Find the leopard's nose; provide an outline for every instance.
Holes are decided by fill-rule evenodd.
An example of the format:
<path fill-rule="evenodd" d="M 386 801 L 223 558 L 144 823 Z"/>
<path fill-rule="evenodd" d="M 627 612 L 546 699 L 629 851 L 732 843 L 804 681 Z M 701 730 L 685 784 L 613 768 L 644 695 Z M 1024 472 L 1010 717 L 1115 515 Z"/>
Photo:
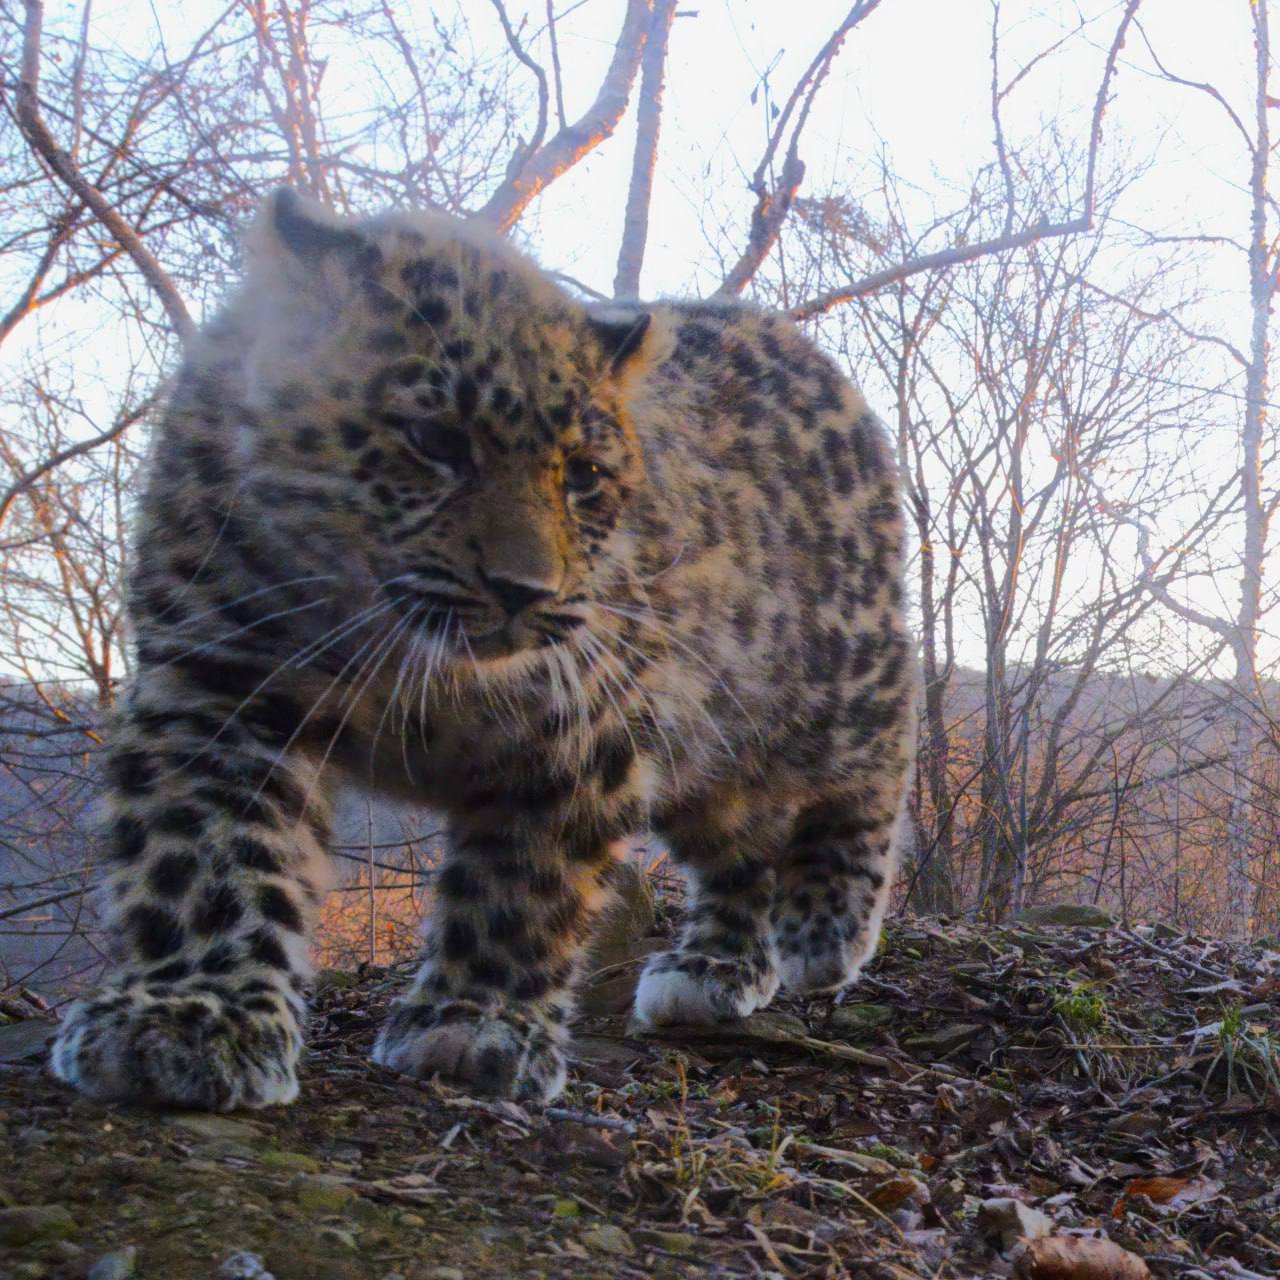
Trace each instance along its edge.
<path fill-rule="evenodd" d="M 555 598 L 556 592 L 542 584 L 536 584 L 503 577 L 495 577 L 486 575 L 485 580 L 487 586 L 499 604 L 509 616 L 514 617 L 530 605 L 538 601 Z"/>

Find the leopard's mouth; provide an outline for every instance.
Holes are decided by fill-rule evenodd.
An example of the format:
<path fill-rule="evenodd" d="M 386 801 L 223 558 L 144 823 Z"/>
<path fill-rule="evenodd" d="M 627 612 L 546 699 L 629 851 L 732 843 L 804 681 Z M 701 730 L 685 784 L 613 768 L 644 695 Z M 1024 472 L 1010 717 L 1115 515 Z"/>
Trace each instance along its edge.
<path fill-rule="evenodd" d="M 568 642 L 589 620 L 582 601 L 525 611 L 511 616 L 493 608 L 490 602 L 461 593 L 413 584 L 399 585 L 392 602 L 397 612 L 409 619 L 412 628 L 443 647 L 449 657 L 480 662 L 499 660 L 534 650 L 554 648 Z"/>
<path fill-rule="evenodd" d="M 563 618 L 543 616 L 508 618 L 487 629 L 477 628 L 460 619 L 458 641 L 456 648 L 480 661 L 504 658 L 532 650 L 553 648 L 568 642 L 586 620 L 574 614 Z"/>

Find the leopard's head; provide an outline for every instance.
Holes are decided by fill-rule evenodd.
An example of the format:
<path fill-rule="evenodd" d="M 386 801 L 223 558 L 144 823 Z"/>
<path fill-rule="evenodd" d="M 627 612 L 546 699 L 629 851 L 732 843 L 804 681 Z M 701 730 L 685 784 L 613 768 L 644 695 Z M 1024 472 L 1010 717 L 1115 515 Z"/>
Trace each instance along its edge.
<path fill-rule="evenodd" d="M 594 311 L 572 299 L 506 243 L 452 218 L 421 212 L 392 212 L 367 221 L 348 220 L 283 189 L 268 199 L 250 235 L 246 281 L 235 307 L 250 334 L 244 359 L 245 422 L 237 448 L 253 490 L 302 507 L 315 534 L 350 558 L 351 576 L 373 584 L 411 632 L 431 637 L 439 652 L 484 662 L 561 644 L 589 622 L 604 585 L 618 572 L 609 552 L 621 513 L 644 476 L 641 454 L 626 409 L 629 385 L 656 360 L 656 326 L 642 309 Z"/>

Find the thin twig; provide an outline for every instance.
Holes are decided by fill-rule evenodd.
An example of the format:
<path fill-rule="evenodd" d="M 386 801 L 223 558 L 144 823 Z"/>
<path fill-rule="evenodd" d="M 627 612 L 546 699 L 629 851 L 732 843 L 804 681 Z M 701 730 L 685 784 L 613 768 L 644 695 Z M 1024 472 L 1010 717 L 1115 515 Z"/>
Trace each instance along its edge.
<path fill-rule="evenodd" d="M 1085 187 L 1081 211 L 1075 218 L 1059 222 L 1042 221 L 1013 234 L 1005 234 L 969 245 L 958 246 L 923 255 L 870 274 L 857 281 L 819 295 L 790 309 L 792 318 L 802 320 L 826 313 L 836 306 L 870 294 L 922 272 L 939 270 L 993 254 L 1023 247 L 1042 240 L 1079 234 L 1092 229 L 1095 213 L 1097 156 L 1100 144 L 1103 120 L 1119 53 L 1141 0 L 1126 0 L 1125 9 L 1108 52 L 1092 115 Z"/>
<path fill-rule="evenodd" d="M 176 333 L 184 340 L 194 332 L 195 325 L 173 282 L 143 242 L 138 233 L 96 187 L 86 179 L 70 155 L 58 145 L 43 120 L 39 102 L 39 79 L 43 14 L 43 0 L 24 0 L 26 12 L 22 67 L 15 98 L 16 116 L 20 129 L 30 145 L 60 180 L 87 206 L 127 253 L 158 297 Z"/>
<path fill-rule="evenodd" d="M 528 206 L 544 188 L 613 134 L 624 113 L 632 86 L 637 75 L 652 12 L 652 0 L 629 0 L 613 57 L 592 103 L 577 120 L 567 125 L 537 149 L 524 148 L 513 158 L 508 174 L 475 216 L 496 226 L 501 232 L 508 232 Z"/>
<path fill-rule="evenodd" d="M 578 1124 L 588 1127 L 622 1132 L 630 1134 L 636 1130 L 633 1123 L 620 1118 L 607 1116 L 559 1107 L 547 1107 L 542 1114 L 549 1120 Z"/>

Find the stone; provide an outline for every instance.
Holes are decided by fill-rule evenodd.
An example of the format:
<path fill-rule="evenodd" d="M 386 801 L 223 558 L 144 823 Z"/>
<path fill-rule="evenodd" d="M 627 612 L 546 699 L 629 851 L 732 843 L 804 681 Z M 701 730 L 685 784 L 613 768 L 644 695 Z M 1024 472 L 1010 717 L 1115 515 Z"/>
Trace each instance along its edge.
<path fill-rule="evenodd" d="M 1104 908 L 1087 904 L 1071 904 L 1065 903 L 1028 907 L 1015 917 L 1018 923 L 1064 927 L 1090 927 L 1107 928 L 1114 927 L 1117 922 L 1116 915 Z"/>
<path fill-rule="evenodd" d="M 372 1200 L 356 1194 L 347 1202 L 346 1211 L 352 1220 L 363 1228 L 385 1228 L 393 1224 L 390 1212 Z"/>
<path fill-rule="evenodd" d="M 350 1186 L 328 1177 L 299 1174 L 287 1184 L 294 1200 L 301 1208 L 320 1213 L 338 1213 L 346 1209 L 357 1194 Z"/>
<path fill-rule="evenodd" d="M 57 1204 L 45 1204 L 13 1207 L 0 1210 L 0 1245 L 16 1247 L 59 1240 L 76 1233 L 78 1226 L 70 1213 L 64 1206 Z"/>
<path fill-rule="evenodd" d="M 584 1232 L 581 1238 L 583 1244 L 594 1250 L 616 1256 L 633 1256 L 636 1252 L 636 1248 L 630 1236 L 620 1227 L 610 1224 L 605 1224 Z"/>
<path fill-rule="evenodd" d="M 827 1017 L 826 1029 L 849 1034 L 865 1033 L 882 1027 L 893 1021 L 896 1015 L 891 1008 L 881 1005 L 854 1003 L 834 1007 Z"/>
<path fill-rule="evenodd" d="M 224 1138 L 198 1144 L 192 1148 L 191 1153 L 194 1160 L 216 1163 L 229 1159 L 250 1163 L 258 1160 L 258 1154 L 254 1149 L 239 1141 Z"/>
<path fill-rule="evenodd" d="M 34 1019 L 29 1019 L 0 1025 L 0 1062 L 10 1062 L 41 1058 L 46 1054 L 48 1042 L 56 1030 L 56 1024 Z"/>
<path fill-rule="evenodd" d="M 276 1169 L 315 1174 L 320 1173 L 321 1165 L 317 1160 L 303 1153 L 286 1151 L 270 1151 L 258 1157 L 263 1167 L 269 1169 Z"/>
<path fill-rule="evenodd" d="M 702 1243 L 698 1238 L 685 1233 L 654 1229 L 637 1229 L 632 1234 L 632 1240 L 642 1248 L 657 1248 L 667 1253 L 679 1256 L 692 1256 L 701 1250 Z"/>
<path fill-rule="evenodd" d="M 95 1261 L 88 1271 L 87 1280 L 128 1280 L 136 1274 L 137 1246 L 130 1245 L 103 1255 Z"/>
<path fill-rule="evenodd" d="M 710 1025 L 683 1026 L 675 1024 L 651 1029 L 634 1022 L 630 1023 L 626 1029 L 626 1035 L 644 1039 L 667 1039 L 681 1042 L 793 1044 L 797 1042 L 807 1046 L 813 1042 L 806 1025 L 798 1016 L 778 1010 L 768 1010 L 752 1014 L 743 1019 Z"/>
<path fill-rule="evenodd" d="M 945 1056 L 967 1046 L 980 1036 L 986 1028 L 979 1025 L 958 1023 L 946 1026 L 935 1031 L 905 1038 L 902 1046 L 914 1056 L 934 1060 Z"/>
<path fill-rule="evenodd" d="M 652 1052 L 648 1046 L 641 1047 L 605 1036 L 582 1034 L 574 1036 L 573 1047 L 575 1056 L 582 1061 L 619 1067 L 627 1067 L 648 1056 Z"/>
<path fill-rule="evenodd" d="M 468 1280 L 461 1269 L 450 1266 L 436 1266 L 428 1269 L 422 1273 L 423 1280 Z"/>
<path fill-rule="evenodd" d="M 1052 1235 L 1055 1223 L 1046 1214 L 1018 1200 L 1011 1198 L 994 1198 L 981 1202 L 975 1223 L 980 1234 L 991 1240 L 998 1240 L 1000 1251 L 1009 1251 L 1022 1239 L 1032 1240 Z"/>
<path fill-rule="evenodd" d="M 228 1256 L 222 1263 L 217 1273 L 217 1280 L 275 1280 L 274 1275 L 267 1270 L 260 1256 L 247 1251 L 239 1251 Z"/>
<path fill-rule="evenodd" d="M 211 1139 L 260 1140 L 261 1136 L 259 1129 L 249 1123 L 224 1116 L 201 1112 L 168 1112 L 161 1115 L 168 1123 L 192 1133 Z"/>
<path fill-rule="evenodd" d="M 332 1225 L 326 1225 L 320 1228 L 318 1235 L 321 1240 L 337 1244 L 353 1251 L 359 1247 L 356 1237 L 351 1231 Z"/>

